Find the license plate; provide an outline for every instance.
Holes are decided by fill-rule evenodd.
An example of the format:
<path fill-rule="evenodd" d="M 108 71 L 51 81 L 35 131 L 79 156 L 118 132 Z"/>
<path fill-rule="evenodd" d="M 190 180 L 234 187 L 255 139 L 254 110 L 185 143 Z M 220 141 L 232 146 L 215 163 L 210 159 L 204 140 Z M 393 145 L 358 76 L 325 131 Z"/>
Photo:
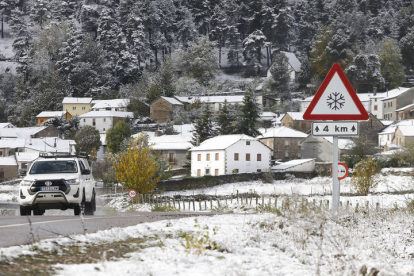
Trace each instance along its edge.
<path fill-rule="evenodd" d="M 59 190 L 59 186 L 43 186 L 39 188 L 41 189 L 39 190 L 44 191 L 57 191 Z"/>

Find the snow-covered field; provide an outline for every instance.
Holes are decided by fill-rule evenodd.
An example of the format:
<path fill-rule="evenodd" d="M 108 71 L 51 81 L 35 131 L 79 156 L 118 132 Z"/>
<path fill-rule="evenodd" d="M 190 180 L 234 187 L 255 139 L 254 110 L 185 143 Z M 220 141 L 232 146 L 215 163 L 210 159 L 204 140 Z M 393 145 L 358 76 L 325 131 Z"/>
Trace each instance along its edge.
<path fill-rule="evenodd" d="M 288 208 L 281 206 L 280 201 L 277 210 L 273 207 L 262 210 L 249 203 L 239 204 L 227 202 L 227 206 L 221 210 L 230 213 L 221 213 L 211 217 L 201 217 L 141 224 L 131 227 L 119 228 L 82 235 L 45 240 L 36 243 L 34 247 L 64 254 L 62 247 L 74 245 L 81 249 L 87 246 L 96 246 L 97 250 L 105 245 L 121 241 L 127 243 L 132 239 L 140 238 L 145 240 L 144 245 L 118 258 L 109 258 L 111 250 L 105 251 L 100 258 L 91 263 L 66 264 L 59 262 L 52 265 L 58 275 L 237 275 L 414 275 L 414 213 L 406 208 L 407 199 L 414 198 L 411 194 L 400 195 L 387 193 L 413 190 L 412 169 L 387 170 L 378 175 L 381 181 L 375 193 L 366 197 L 341 197 L 342 202 L 359 200 L 361 208 L 341 208 L 335 219 L 328 209 L 312 204 L 312 199 L 330 199 L 329 195 L 317 195 L 330 193 L 331 178 L 319 177 L 308 180 L 293 178 L 268 184 L 257 182 L 234 183 L 208 189 L 179 192 L 183 195 L 203 194 L 210 195 L 227 195 L 238 193 L 254 192 L 264 196 L 273 194 L 282 195 L 278 199 L 293 200 L 306 197 L 310 203 L 305 207 L 293 204 Z M 38 254 L 39 250 L 33 250 L 34 245 L 5 248 L 1 248 L 0 263 L 20 254 Z M 365 201 L 373 203 L 379 199 L 383 201 L 378 210 L 370 203 L 370 209 L 365 209 Z M 351 191 L 349 180 L 341 181 L 341 191 Z M 123 198 L 116 198 L 109 205 L 122 210 L 120 202 Z M 138 210 L 149 210 L 149 205 L 141 206 L 135 205 Z M 165 195 L 176 195 L 178 192 L 172 192 Z"/>

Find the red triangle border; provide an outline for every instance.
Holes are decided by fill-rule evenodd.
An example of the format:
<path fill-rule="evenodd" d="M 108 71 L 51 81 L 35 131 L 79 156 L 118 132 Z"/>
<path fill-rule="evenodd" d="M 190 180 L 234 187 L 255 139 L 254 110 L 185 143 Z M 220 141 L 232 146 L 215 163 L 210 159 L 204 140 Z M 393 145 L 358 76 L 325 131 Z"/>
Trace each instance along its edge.
<path fill-rule="evenodd" d="M 365 121 L 369 119 L 369 116 L 349 81 L 341 67 L 338 63 L 334 63 L 318 90 L 303 116 L 303 120 L 361 120 Z M 361 114 L 311 114 L 316 105 L 319 101 L 325 90 L 331 81 L 336 72 L 337 73 L 355 104 L 357 108 Z"/>

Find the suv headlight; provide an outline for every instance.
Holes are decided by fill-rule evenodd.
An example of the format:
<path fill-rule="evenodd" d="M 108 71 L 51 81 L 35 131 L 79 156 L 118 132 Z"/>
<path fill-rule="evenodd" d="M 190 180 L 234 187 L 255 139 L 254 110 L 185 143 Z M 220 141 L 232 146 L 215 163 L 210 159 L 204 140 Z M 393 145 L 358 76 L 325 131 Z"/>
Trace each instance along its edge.
<path fill-rule="evenodd" d="M 35 181 L 27 180 L 22 180 L 20 183 L 21 186 L 29 186 L 33 184 L 34 182 Z"/>
<path fill-rule="evenodd" d="M 79 185 L 80 183 L 79 179 L 68 179 L 70 180 L 65 180 L 66 183 L 70 185 Z"/>

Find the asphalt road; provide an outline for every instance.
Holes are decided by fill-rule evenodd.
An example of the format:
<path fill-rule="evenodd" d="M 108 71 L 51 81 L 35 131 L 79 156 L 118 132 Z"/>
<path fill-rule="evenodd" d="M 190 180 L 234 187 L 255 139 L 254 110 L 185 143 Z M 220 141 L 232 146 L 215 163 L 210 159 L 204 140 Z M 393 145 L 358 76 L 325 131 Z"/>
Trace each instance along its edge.
<path fill-rule="evenodd" d="M 0 247 L 5 247 L 17 245 L 29 244 L 37 240 L 77 234 L 90 233 L 102 230 L 110 229 L 114 227 L 124 227 L 136 225 L 141 223 L 175 219 L 186 217 L 212 215 L 211 213 L 179 212 L 139 212 L 117 213 L 102 215 L 99 214 L 94 216 L 85 216 L 83 222 L 79 216 L 69 216 L 66 214 L 49 216 L 47 212 L 45 216 L 32 216 L 28 217 L 20 216 L 8 216 L 0 217 Z"/>

